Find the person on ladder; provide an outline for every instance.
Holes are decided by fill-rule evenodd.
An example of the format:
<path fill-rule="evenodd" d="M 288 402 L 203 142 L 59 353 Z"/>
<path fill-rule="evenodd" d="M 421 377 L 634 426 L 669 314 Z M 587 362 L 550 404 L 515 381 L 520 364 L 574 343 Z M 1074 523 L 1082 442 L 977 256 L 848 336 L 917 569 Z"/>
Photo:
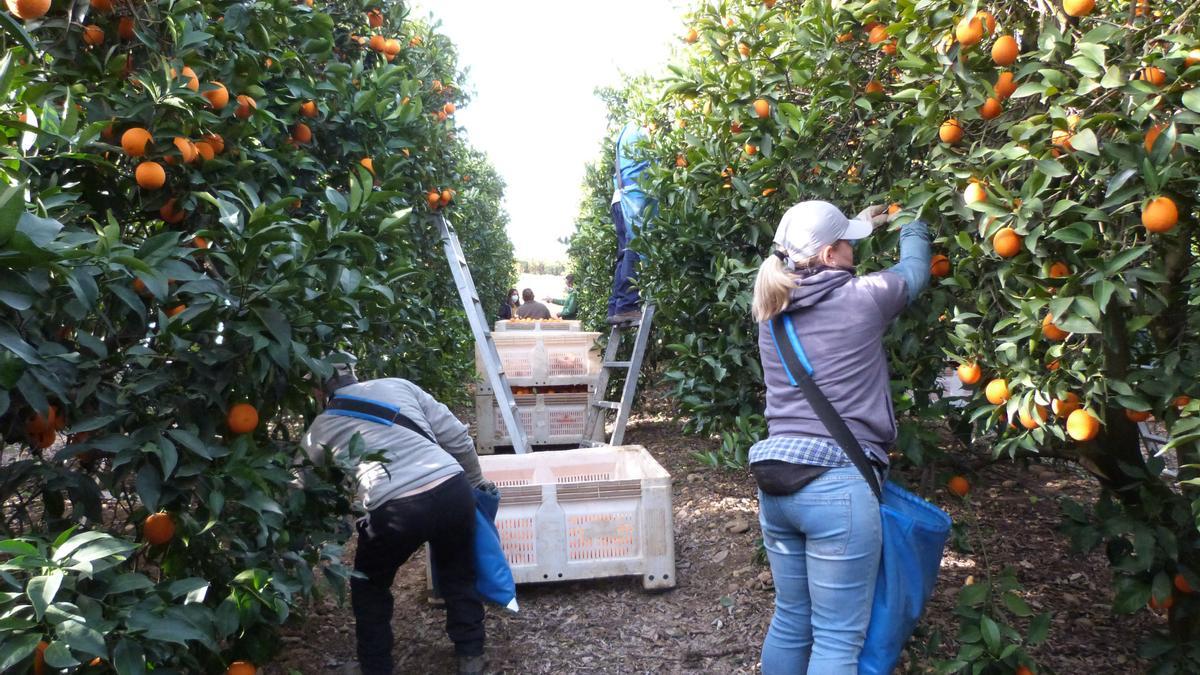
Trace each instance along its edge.
<path fill-rule="evenodd" d="M 640 318 L 642 302 L 636 285 L 640 255 L 630 247 L 656 208 L 656 201 L 648 196 L 637 182 L 649 165 L 649 160 L 638 159 L 639 147 L 647 138 L 646 129 L 630 121 L 623 127 L 616 139 L 614 167 L 614 193 L 610 208 L 617 239 L 617 255 L 612 292 L 608 305 L 608 323 L 613 325 L 635 321 Z"/>
<path fill-rule="evenodd" d="M 460 675 L 476 675 L 484 673 L 484 608 L 476 587 L 475 549 L 476 501 L 473 489 L 495 491 L 497 487 L 484 478 L 468 427 L 457 419 L 446 406 L 412 382 L 399 378 L 383 378 L 359 382 L 353 369 L 354 357 L 343 352 L 334 356 L 345 362 L 337 365 L 333 376 L 323 383 L 321 398 L 328 402 L 301 439 L 302 446 L 314 464 L 324 463 L 326 450 L 334 454 L 346 452 L 354 435 L 360 435 L 366 451 L 383 455 L 387 461 L 360 463 L 357 472 L 359 497 L 369 513 L 355 524 L 358 538 L 354 562 L 355 575 L 350 582 L 360 672 L 364 675 L 391 675 L 393 671 L 393 598 L 391 587 L 398 568 L 425 542 L 433 544 L 433 563 L 446 606 L 446 630 L 454 645 Z"/>

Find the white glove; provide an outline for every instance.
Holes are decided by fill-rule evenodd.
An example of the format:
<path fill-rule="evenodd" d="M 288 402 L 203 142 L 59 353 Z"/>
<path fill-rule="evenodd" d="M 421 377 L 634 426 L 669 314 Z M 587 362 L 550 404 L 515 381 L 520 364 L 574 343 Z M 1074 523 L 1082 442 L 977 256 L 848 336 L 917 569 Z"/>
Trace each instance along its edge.
<path fill-rule="evenodd" d="M 873 227 L 877 228 L 886 224 L 890 219 L 886 205 L 872 205 L 865 209 L 856 216 L 856 220 L 862 220 L 871 222 Z"/>

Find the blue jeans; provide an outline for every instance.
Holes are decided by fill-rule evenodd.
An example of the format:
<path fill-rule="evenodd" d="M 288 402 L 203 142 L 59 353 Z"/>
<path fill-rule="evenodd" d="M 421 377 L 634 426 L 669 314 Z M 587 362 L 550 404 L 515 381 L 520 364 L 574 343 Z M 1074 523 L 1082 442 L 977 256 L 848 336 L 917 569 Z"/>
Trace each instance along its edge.
<path fill-rule="evenodd" d="M 611 205 L 611 213 L 617 238 L 617 258 L 612 291 L 608 305 L 608 315 L 612 316 L 621 313 L 640 310 L 641 304 L 640 296 L 635 284 L 637 277 L 637 266 L 641 256 L 636 252 L 628 247 L 635 233 L 627 229 L 620 202 Z"/>
<path fill-rule="evenodd" d="M 776 608 L 762 649 L 762 674 L 855 675 L 869 620 L 880 560 L 882 538 L 878 501 L 856 467 L 833 468 L 794 494 L 774 497 L 760 492 L 760 522 L 776 590 Z"/>

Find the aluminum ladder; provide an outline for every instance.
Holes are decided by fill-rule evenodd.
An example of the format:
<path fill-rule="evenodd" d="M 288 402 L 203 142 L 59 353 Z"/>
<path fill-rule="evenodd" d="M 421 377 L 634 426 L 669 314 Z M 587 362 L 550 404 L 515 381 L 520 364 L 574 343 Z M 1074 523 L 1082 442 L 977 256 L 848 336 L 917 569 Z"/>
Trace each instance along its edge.
<path fill-rule="evenodd" d="M 442 214 L 438 214 L 437 220 L 447 259 L 480 355 L 480 359 L 484 365 L 489 383 L 495 395 L 495 399 L 515 452 L 521 454 L 528 452 L 530 446 L 524 429 L 519 422 L 516 404 L 493 339 L 492 334 L 458 238 L 452 227 Z"/>
<path fill-rule="evenodd" d="M 616 446 L 621 444 L 637 389 L 639 374 L 647 345 L 655 310 L 654 304 L 646 303 L 640 318 L 612 326 L 596 384 L 596 398 L 589 408 L 581 447 Z M 613 368 L 626 370 L 625 380 L 619 402 L 602 400 L 606 393 Z M 626 330 L 637 327 L 637 332 L 634 341 L 632 353 L 628 360 L 618 360 L 623 334 Z M 617 412 L 612 434 L 607 443 L 603 441 L 607 418 L 610 409 Z"/>

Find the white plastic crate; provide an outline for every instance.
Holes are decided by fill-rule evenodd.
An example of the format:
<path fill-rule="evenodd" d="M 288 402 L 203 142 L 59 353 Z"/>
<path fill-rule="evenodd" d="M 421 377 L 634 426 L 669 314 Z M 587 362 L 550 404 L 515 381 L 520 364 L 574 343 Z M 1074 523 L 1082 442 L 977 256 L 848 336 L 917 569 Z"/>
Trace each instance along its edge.
<path fill-rule="evenodd" d="M 517 583 L 579 580 L 633 575 L 640 576 L 646 589 L 672 588 L 676 583 L 670 476 L 642 446 L 602 447 L 572 450 L 480 457 L 483 474 L 500 488 L 501 500 L 496 522 L 504 550 Z"/>
<path fill-rule="evenodd" d="M 518 419 L 532 445 L 577 444 L 582 440 L 592 393 L 549 393 L 548 394 L 520 395 L 514 397 L 518 410 Z M 477 445 L 481 452 L 491 452 L 496 446 L 511 445 L 511 439 L 493 395 L 485 393 L 476 395 Z"/>
<path fill-rule="evenodd" d="M 600 353 L 596 346 L 597 332 L 566 331 L 517 330 L 491 333 L 508 381 L 511 386 L 547 386 L 577 384 L 594 384 L 600 370 Z M 477 348 L 477 372 L 481 381 L 486 381 L 486 372 Z"/>
<path fill-rule="evenodd" d="M 551 331 L 581 331 L 582 321 L 574 320 L 497 320 L 493 329 L 497 332 L 542 330 Z"/>

